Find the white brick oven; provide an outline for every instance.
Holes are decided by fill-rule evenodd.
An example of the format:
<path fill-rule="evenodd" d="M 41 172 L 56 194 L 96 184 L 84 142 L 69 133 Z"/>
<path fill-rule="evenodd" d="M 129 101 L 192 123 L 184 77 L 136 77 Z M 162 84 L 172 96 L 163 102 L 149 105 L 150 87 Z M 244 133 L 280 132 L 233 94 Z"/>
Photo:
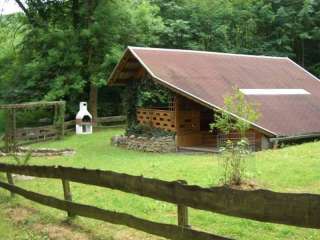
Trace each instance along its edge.
<path fill-rule="evenodd" d="M 92 116 L 87 109 L 87 102 L 80 102 L 80 111 L 77 113 L 76 118 L 76 134 L 92 134 Z"/>

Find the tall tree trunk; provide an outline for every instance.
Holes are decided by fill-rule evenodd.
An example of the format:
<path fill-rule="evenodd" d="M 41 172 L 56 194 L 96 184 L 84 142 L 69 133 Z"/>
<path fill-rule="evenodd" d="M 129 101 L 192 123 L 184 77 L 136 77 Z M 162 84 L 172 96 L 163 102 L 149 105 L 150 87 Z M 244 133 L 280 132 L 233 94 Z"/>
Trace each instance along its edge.
<path fill-rule="evenodd" d="M 92 69 L 91 65 L 93 61 L 92 58 L 94 57 L 93 54 L 94 52 L 93 47 L 90 42 L 89 40 L 87 43 L 87 60 L 88 80 L 89 85 L 90 83 L 89 102 L 89 109 L 92 115 L 94 123 L 96 122 L 98 115 L 97 111 L 98 95 L 98 89 L 94 82 L 92 80 L 92 73 L 91 69 Z M 95 0 L 87 0 L 87 28 L 89 29 L 92 23 L 92 16 L 97 5 Z"/>
<path fill-rule="evenodd" d="M 96 85 L 92 83 L 91 83 L 90 87 L 89 100 L 89 110 L 92 115 L 94 123 L 95 122 L 96 122 L 98 115 L 97 111 L 98 93 L 98 89 Z"/>
<path fill-rule="evenodd" d="M 72 8 L 73 24 L 74 28 L 78 31 L 79 30 L 80 20 L 80 12 L 79 14 L 80 9 L 79 0 L 73 0 L 72 3 Z"/>

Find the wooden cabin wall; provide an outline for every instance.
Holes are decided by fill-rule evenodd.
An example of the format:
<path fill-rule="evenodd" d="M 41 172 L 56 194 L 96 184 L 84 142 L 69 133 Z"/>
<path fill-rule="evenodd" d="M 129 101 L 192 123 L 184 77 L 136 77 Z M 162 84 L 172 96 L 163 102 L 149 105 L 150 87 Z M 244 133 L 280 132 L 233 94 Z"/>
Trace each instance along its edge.
<path fill-rule="evenodd" d="M 202 129 L 201 126 L 201 113 L 204 107 L 188 99 L 181 96 L 177 95 L 175 99 L 175 113 L 176 138 L 176 142 L 178 147 L 205 146 L 219 147 L 219 132 L 217 131 L 212 133 L 207 129 Z M 249 140 L 250 145 L 254 146 L 254 150 L 260 150 L 262 142 L 263 134 L 255 129 L 250 129 L 246 135 Z M 240 133 L 234 132 L 225 136 L 226 138 L 235 139 L 240 139 Z M 212 121 L 214 120 L 212 117 Z"/>
<path fill-rule="evenodd" d="M 178 147 L 189 146 L 202 145 L 202 135 L 200 131 L 200 110 L 199 105 L 190 100 L 176 94 L 175 102 L 176 118 L 176 143 Z"/>

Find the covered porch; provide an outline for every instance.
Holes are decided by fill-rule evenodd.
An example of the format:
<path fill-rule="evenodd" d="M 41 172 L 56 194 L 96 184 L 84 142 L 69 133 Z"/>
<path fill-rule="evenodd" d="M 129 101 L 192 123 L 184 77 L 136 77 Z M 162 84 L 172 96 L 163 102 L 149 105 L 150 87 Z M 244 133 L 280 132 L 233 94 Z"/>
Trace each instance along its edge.
<path fill-rule="evenodd" d="M 176 133 L 176 144 L 179 150 L 207 152 L 219 152 L 219 147 L 228 139 L 232 141 L 239 140 L 240 137 L 238 133 L 223 134 L 216 129 L 210 130 L 210 124 L 214 122 L 214 111 L 182 96 L 176 94 L 167 108 L 158 108 L 154 107 L 146 108 L 137 108 L 137 123 L 149 125 L 153 127 Z M 247 132 L 247 137 L 253 150 L 261 150 L 261 143 L 262 135 L 253 129 L 252 129 Z"/>
<path fill-rule="evenodd" d="M 189 100 L 181 96 L 177 95 L 173 98 L 172 104 L 169 104 L 168 108 L 137 108 L 137 121 L 141 124 L 147 124 L 153 127 L 176 133 L 176 143 L 178 148 L 193 148 L 200 150 L 201 148 L 204 150 L 213 149 L 217 148 L 217 136 L 215 132 L 210 132 L 210 128 L 209 124 L 213 122 L 213 111 Z"/>

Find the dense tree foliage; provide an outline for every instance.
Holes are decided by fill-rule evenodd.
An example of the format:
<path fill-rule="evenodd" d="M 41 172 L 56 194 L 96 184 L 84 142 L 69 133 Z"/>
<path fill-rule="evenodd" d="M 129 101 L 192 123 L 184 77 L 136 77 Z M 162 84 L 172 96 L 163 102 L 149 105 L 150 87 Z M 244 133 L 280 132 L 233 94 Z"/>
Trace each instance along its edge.
<path fill-rule="evenodd" d="M 241 53 L 274 55 L 279 56 L 288 56 L 302 65 L 305 66 L 315 74 L 320 75 L 319 69 L 320 53 L 320 2 L 312 0 L 218 0 L 214 1 L 208 0 L 168 0 L 164 1 L 160 0 L 153 0 L 153 2 L 159 5 L 166 27 L 161 39 L 161 45 L 165 47 L 187 48 L 214 51 Z"/>
<path fill-rule="evenodd" d="M 119 96 L 121 89 L 105 87 L 107 77 L 120 57 L 124 48 L 129 45 L 192 49 L 225 52 L 287 56 L 306 68 L 319 77 L 320 73 L 320 1 L 316 0 L 161 0 L 64 0 L 27 0 L 24 6 L 21 1 L 17 0 L 25 13 L 14 16 L 2 16 L 0 22 L 0 85 L 1 101 L 16 102 L 35 100 L 51 100 L 64 99 L 69 102 L 69 112 L 76 111 L 75 104 L 80 100 L 88 100 L 93 115 L 104 115 L 120 111 Z"/>
<path fill-rule="evenodd" d="M 127 0 L 109 1 L 92 0 L 80 1 L 28 1 L 27 3 L 28 8 L 24 9 L 26 17 L 24 21 L 25 29 L 23 39 L 17 50 L 20 54 L 12 60 L 8 75 L 14 88 L 3 93 L 6 99 L 10 101 L 49 100 L 64 99 L 71 103 L 75 103 L 82 99 L 89 99 L 90 111 L 96 116 L 98 88 L 105 85 L 107 77 L 127 44 L 136 45 L 150 45 L 158 43 L 158 36 L 163 27 L 162 19 L 158 16 L 158 8 L 147 1 L 131 1 Z"/>

